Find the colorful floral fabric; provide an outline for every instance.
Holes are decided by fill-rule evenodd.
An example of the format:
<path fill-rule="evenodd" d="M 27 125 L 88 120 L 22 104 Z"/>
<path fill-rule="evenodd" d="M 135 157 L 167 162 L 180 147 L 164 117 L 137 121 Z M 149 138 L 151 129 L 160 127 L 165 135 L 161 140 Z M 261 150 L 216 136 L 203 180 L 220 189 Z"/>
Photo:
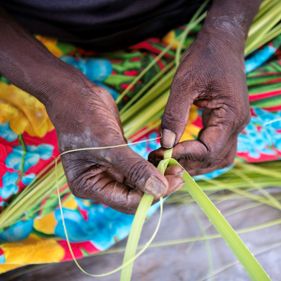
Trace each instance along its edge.
<path fill-rule="evenodd" d="M 1 78 L 0 83 L 0 210 L 8 206 L 38 175 L 58 154 L 56 133 L 43 105 L 33 97 Z M 249 124 L 239 136 L 238 141 L 238 157 L 250 162 L 256 162 L 280 159 L 281 153 L 281 58 L 278 52 L 281 42 L 280 36 L 271 43 L 265 46 L 247 59 L 246 68 L 252 118 Z M 49 39 L 39 36 L 37 37 L 53 54 L 82 71 L 90 80 L 107 89 L 115 99 L 154 58 L 165 48 L 166 44 L 172 42 L 174 47 L 178 44 L 176 38 L 177 30 L 168 34 L 163 40 L 151 39 L 134 46 L 127 51 L 107 54 L 102 57 L 95 53 L 78 49 L 73 46 L 60 43 L 53 39 Z M 35 212 L 33 216 L 20 220 L 10 227 L 0 230 L 0 273 L 23 265 L 41 263 L 66 261 L 71 259 L 63 230 L 61 214 L 56 204 L 51 204 L 46 212 Z M 123 214 L 105 206 L 86 200 L 82 200 L 71 195 L 63 200 L 63 210 L 70 239 L 75 255 L 79 258 L 107 249 L 120 240 L 127 236 L 132 222 L 132 216 Z M 174 59 L 175 51 L 172 49 L 149 71 L 145 75 L 137 85 L 129 91 L 128 100 L 136 92 L 161 69 Z M 200 111 L 194 107 L 191 112 L 190 120 L 181 140 L 194 139 L 202 127 Z M 134 150 L 144 157 L 151 151 L 160 146 L 158 141 L 149 141 L 132 146 Z M 227 168 L 197 178 L 199 179 L 215 177 L 225 172 Z M 146 136 L 147 140 L 159 136 L 158 130 L 152 130 Z M 187 46 L 192 39 L 193 34 L 186 44 Z"/>

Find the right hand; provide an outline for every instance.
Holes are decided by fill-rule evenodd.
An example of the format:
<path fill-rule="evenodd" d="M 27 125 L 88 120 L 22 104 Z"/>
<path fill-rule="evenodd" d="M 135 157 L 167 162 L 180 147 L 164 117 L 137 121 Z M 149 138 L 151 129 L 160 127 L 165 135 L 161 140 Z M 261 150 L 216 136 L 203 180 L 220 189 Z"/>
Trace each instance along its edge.
<path fill-rule="evenodd" d="M 62 161 L 70 188 L 75 196 L 88 199 L 92 199 L 96 202 L 102 203 L 122 212 L 131 213 L 135 212 L 144 191 L 151 194 L 157 199 L 170 193 L 181 187 L 183 183 L 181 176 L 182 172 L 181 168 L 173 166 L 168 168 L 164 176 L 150 163 L 131 150 L 127 145 L 123 147 L 97 150 L 91 150 L 69 153 L 62 156 Z M 47 107 L 48 112 L 56 129 L 59 141 L 59 147 L 61 152 L 72 149 L 90 147 L 102 147 L 115 145 L 126 144 L 126 140 L 123 134 L 117 108 L 114 101 L 108 92 L 103 89 L 92 84 L 87 80 L 76 94 L 71 94 L 67 93 L 59 96 L 55 103 L 51 106 Z"/>

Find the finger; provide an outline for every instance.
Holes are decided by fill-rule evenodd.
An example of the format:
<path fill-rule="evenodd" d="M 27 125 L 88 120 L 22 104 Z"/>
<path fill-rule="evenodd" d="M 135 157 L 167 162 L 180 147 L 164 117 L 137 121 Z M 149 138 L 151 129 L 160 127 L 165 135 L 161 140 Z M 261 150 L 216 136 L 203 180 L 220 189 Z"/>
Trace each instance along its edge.
<path fill-rule="evenodd" d="M 180 176 L 180 178 L 183 174 L 184 170 L 181 166 L 177 165 L 170 165 L 170 167 L 169 165 L 165 171 L 165 176 L 171 175 L 172 176 Z"/>
<path fill-rule="evenodd" d="M 193 176 L 205 174 L 212 172 L 216 170 L 225 168 L 231 166 L 233 163 L 234 157 L 229 157 L 228 159 L 215 165 L 210 166 L 212 167 L 205 168 L 193 169 L 189 171 L 190 175 Z"/>
<path fill-rule="evenodd" d="M 209 161 L 203 161 L 189 160 L 186 158 L 182 160 L 180 159 L 179 161 L 182 166 L 186 169 L 187 169 L 190 174 L 193 175 L 203 174 L 214 170 L 223 168 L 232 164 L 236 155 L 237 147 L 237 139 L 238 138 L 234 137 L 231 142 L 228 143 L 223 150 L 221 156 L 215 159 L 209 159 Z"/>
<path fill-rule="evenodd" d="M 199 139 L 197 140 L 188 141 L 180 143 L 174 147 L 173 151 L 173 155 L 176 159 L 185 157 L 185 159 L 190 160 L 197 161 L 205 163 L 216 161 L 223 160 L 223 152 L 227 147 L 230 142 L 230 138 L 234 137 L 229 134 L 229 129 L 224 126 L 210 126 L 200 132 Z"/>
<path fill-rule="evenodd" d="M 188 157 L 189 156 L 180 155 L 180 159 L 175 157 L 177 156 L 173 155 L 174 158 L 178 160 L 181 165 L 186 169 L 191 176 L 193 176 L 207 173 L 220 168 L 224 168 L 226 166 L 230 163 L 232 163 L 234 158 L 233 158 L 226 163 L 221 163 L 217 165 L 215 165 L 211 163 L 206 163 L 194 159 L 192 160 L 187 159 Z M 164 149 L 158 149 L 158 150 L 151 153 L 149 159 L 150 162 L 157 166 L 158 164 L 163 158 Z M 204 167 L 210 165 L 212 165 L 210 167 L 206 168 Z"/>
<path fill-rule="evenodd" d="M 140 201 L 143 194 L 138 190 L 134 190 L 129 188 L 123 184 L 119 183 L 109 176 L 106 172 L 96 173 L 95 168 L 86 172 L 79 177 L 72 181 L 70 186 L 74 195 L 82 198 L 91 199 L 111 207 L 117 210 L 127 213 L 134 213 Z"/>
<path fill-rule="evenodd" d="M 111 163 L 115 169 L 119 172 L 124 175 L 125 181 L 129 183 L 130 186 L 133 186 L 142 191 L 151 194 L 157 198 L 163 196 L 167 191 L 169 186 L 167 181 L 165 177 L 150 163 L 134 152 L 128 147 L 125 147 L 118 150 L 119 153 L 115 152 L 111 155 L 112 158 Z"/>
<path fill-rule="evenodd" d="M 202 142 L 193 140 L 191 141 L 187 141 L 177 144 L 173 149 L 173 158 L 177 159 L 184 168 L 190 172 L 193 170 L 197 170 L 205 168 L 209 166 L 214 165 L 218 162 L 225 160 L 225 155 L 228 155 L 234 146 L 234 152 L 233 159 L 236 153 L 237 137 L 233 136 L 230 141 L 229 141 L 220 149 L 219 153 L 214 153 L 214 158 L 212 158 L 210 153 Z M 157 166 L 159 162 L 163 159 L 165 149 L 160 148 L 150 153 L 148 158 L 150 162 Z"/>
<path fill-rule="evenodd" d="M 163 196 L 167 196 L 176 191 L 182 188 L 184 184 L 184 180 L 183 180 L 182 176 L 168 175 L 167 174 L 166 178 L 169 184 L 169 187 L 167 191 Z"/>
<path fill-rule="evenodd" d="M 199 132 L 198 140 L 194 141 L 190 141 L 179 144 L 173 149 L 173 156 L 180 159 L 180 155 L 184 155 L 187 160 L 193 160 L 205 163 L 205 164 L 214 162 L 217 159 L 222 158 L 223 154 L 222 151 L 227 150 L 227 146 L 231 141 L 232 139 L 237 137 L 237 125 L 238 123 L 233 112 L 229 110 L 229 108 L 222 105 L 218 107 L 215 102 L 206 100 L 201 100 L 200 104 L 204 109 L 203 114 L 204 128 Z M 230 151 L 230 147 L 228 150 Z"/>
<path fill-rule="evenodd" d="M 206 147 L 202 142 L 195 140 L 191 140 L 189 141 L 185 141 L 178 144 L 173 148 L 173 155 L 172 153 L 173 158 L 180 160 L 186 160 L 197 161 L 201 162 L 205 160 L 203 159 L 206 158 L 208 151 Z"/>
<path fill-rule="evenodd" d="M 167 175 L 166 178 L 169 184 L 169 187 L 167 191 L 163 196 L 164 197 L 168 196 L 173 193 L 181 189 L 184 185 L 184 181 L 182 177 L 183 176 Z M 155 199 L 154 202 L 155 203 L 159 201 L 159 199 Z"/>
<path fill-rule="evenodd" d="M 234 143 L 231 148 L 230 151 L 227 151 L 223 160 L 219 162 L 215 163 L 207 168 L 203 168 L 201 167 L 196 169 L 196 168 L 189 171 L 192 176 L 198 175 L 205 174 L 212 172 L 216 170 L 225 168 L 231 166 L 233 163 L 236 155 L 237 147 L 237 141 L 234 141 Z"/>
<path fill-rule="evenodd" d="M 189 111 L 194 99 L 190 89 L 189 82 L 185 83 L 186 79 L 187 78 L 181 79 L 179 74 L 177 74 L 174 79 L 171 89 L 171 91 L 162 119 L 161 130 L 162 128 L 162 134 L 161 145 L 165 148 L 171 148 L 177 143 L 178 143 L 184 131 L 187 121 L 188 121 Z M 185 94 L 190 90 L 190 96 Z"/>

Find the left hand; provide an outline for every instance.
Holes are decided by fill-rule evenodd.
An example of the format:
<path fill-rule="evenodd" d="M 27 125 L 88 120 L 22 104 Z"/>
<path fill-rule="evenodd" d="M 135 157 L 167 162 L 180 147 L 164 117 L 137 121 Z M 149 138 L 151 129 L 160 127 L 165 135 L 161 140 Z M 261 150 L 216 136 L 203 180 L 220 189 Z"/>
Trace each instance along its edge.
<path fill-rule="evenodd" d="M 236 154 L 237 136 L 249 121 L 249 105 L 247 92 L 246 79 L 244 71 L 244 57 L 243 48 L 240 43 L 225 38 L 225 34 L 210 34 L 201 32 L 196 40 L 184 55 L 173 81 L 169 98 L 162 120 L 162 148 L 150 153 L 149 160 L 156 165 L 163 157 L 164 148 L 169 148 L 173 147 L 173 157 L 179 161 L 192 175 L 201 174 L 230 165 L 233 161 Z M 186 141 L 178 143 L 185 129 L 188 120 L 190 107 L 194 104 L 203 110 L 202 116 L 204 128 L 200 132 L 197 140 Z"/>

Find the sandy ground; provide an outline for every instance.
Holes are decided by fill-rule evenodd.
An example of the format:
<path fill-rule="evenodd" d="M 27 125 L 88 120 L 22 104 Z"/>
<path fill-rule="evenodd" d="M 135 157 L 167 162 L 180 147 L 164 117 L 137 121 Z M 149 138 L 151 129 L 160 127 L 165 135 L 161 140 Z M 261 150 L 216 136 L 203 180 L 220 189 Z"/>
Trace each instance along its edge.
<path fill-rule="evenodd" d="M 208 242 L 183 243 L 178 245 L 149 249 L 137 261 L 134 268 L 133 280 L 142 281 L 201 281 L 205 280 L 220 281 L 240 281 L 249 280 L 242 267 L 236 263 L 233 256 L 221 239 L 215 239 Z M 199 209 L 193 205 L 189 206 L 167 205 L 164 211 L 164 217 L 156 242 L 187 238 L 209 234 L 216 232 L 211 228 L 206 229 L 209 223 Z M 271 276 L 272 280 L 281 281 L 281 224 L 276 226 L 248 233 L 241 236 L 254 253 L 263 252 L 256 256 Z M 73 263 L 69 263 L 38 266 L 14 271 L 0 276 L 0 280 L 7 281 L 85 281 L 94 280 L 79 271 Z M 226 216 L 236 229 L 241 229 L 280 218 L 280 211 L 264 205 L 255 205 L 250 201 L 240 199 L 239 201 L 229 201 L 218 204 L 221 210 L 225 214 L 233 213 L 242 208 L 252 207 L 241 212 Z M 87 271 L 95 273 L 107 272 L 120 264 L 122 260 L 121 254 L 108 254 L 106 255 L 90 257 L 80 262 Z M 146 224 L 142 239 L 142 244 L 149 238 L 155 227 L 158 218 L 155 214 L 152 219 Z M 115 275 L 95 280 L 112 281 L 118 281 L 119 275 Z M 125 246 L 123 241 L 116 246 L 119 247 Z M 213 277 L 207 276 L 218 271 Z"/>

